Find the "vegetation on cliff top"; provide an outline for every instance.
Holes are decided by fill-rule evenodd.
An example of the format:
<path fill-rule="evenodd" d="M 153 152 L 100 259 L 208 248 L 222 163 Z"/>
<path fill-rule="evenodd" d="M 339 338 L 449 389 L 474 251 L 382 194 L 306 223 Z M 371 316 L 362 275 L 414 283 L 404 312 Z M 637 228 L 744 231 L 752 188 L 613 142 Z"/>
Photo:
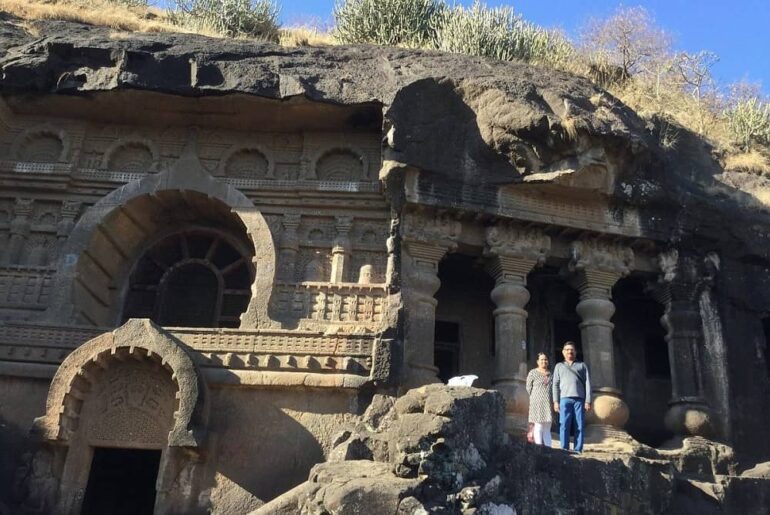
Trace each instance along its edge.
<path fill-rule="evenodd" d="M 707 51 L 692 53 L 676 51 L 668 34 L 657 26 L 648 12 L 641 7 L 621 8 L 610 18 L 590 21 L 578 39 L 572 41 L 562 33 L 537 26 L 524 20 L 510 7 L 490 8 L 479 2 L 467 8 L 440 0 L 339 0 L 334 9 L 335 27 L 325 30 L 315 27 L 279 27 L 278 6 L 274 0 L 175 0 L 171 8 L 164 10 L 152 7 L 144 0 L 0 0 L 0 11 L 6 11 L 24 20 L 59 19 L 112 27 L 117 30 L 150 32 L 181 31 L 223 37 L 249 38 L 278 42 L 287 46 L 362 43 L 432 49 L 509 60 L 521 60 L 542 66 L 563 69 L 590 79 L 636 110 L 642 116 L 659 124 L 660 144 L 675 148 L 681 130 L 689 130 L 709 140 L 721 155 L 725 168 L 770 175 L 770 100 L 761 95 L 758 86 L 743 84 L 722 88 L 713 81 L 711 69 L 719 57 Z"/>

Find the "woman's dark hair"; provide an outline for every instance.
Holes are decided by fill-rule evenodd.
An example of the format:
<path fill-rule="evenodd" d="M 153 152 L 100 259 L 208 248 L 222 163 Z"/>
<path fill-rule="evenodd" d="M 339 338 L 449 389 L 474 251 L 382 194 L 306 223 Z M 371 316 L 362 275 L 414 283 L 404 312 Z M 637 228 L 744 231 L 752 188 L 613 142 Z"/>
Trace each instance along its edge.
<path fill-rule="evenodd" d="M 549 359 L 546 353 L 542 352 L 538 352 L 536 358 L 536 360 L 540 360 L 538 359 L 542 356 L 546 358 L 547 359 Z"/>

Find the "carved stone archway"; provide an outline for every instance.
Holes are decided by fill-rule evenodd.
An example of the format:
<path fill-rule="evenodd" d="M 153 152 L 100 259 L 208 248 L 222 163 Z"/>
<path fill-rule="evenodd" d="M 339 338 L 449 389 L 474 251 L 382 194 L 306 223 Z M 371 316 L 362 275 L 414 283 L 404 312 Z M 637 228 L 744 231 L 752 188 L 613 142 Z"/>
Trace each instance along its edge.
<path fill-rule="evenodd" d="M 178 403 L 174 415 L 174 424 L 168 436 L 168 446 L 185 447 L 199 447 L 205 437 L 208 420 L 209 398 L 205 383 L 196 365 L 182 344 L 150 321 L 145 319 L 132 319 L 116 330 L 93 339 L 79 347 L 68 356 L 59 367 L 51 383 L 46 403 L 46 415 L 35 420 L 35 430 L 43 439 L 66 444 L 79 426 L 80 409 L 90 387 L 94 369 L 107 368 L 110 361 L 132 357 L 157 361 L 170 373 L 177 390 Z"/>
<path fill-rule="evenodd" d="M 74 227 L 61 251 L 53 286 L 50 305 L 45 317 L 49 323 L 72 323 L 78 313 L 88 312 L 90 308 L 82 309 L 83 301 L 76 299 L 75 288 L 80 262 L 87 253 L 95 238 L 111 240 L 111 234 L 103 229 L 115 218 L 125 214 L 120 210 L 130 201 L 143 197 L 153 197 L 170 192 L 183 196 L 189 192 L 209 198 L 227 207 L 242 225 L 255 250 L 254 263 L 256 270 L 255 279 L 252 285 L 252 297 L 246 310 L 241 319 L 241 327 L 273 326 L 267 312 L 275 274 L 276 258 L 274 245 L 270 230 L 263 216 L 243 193 L 222 181 L 212 177 L 199 161 L 195 141 L 192 137 L 179 160 L 167 171 L 147 176 L 113 191 L 87 210 Z M 81 317 L 78 321 L 103 326 L 117 325 L 118 310 L 110 309 L 109 313 L 92 320 Z M 123 230 L 141 232 L 141 228 L 132 227 L 129 216 L 126 222 L 120 224 Z M 114 242 L 118 256 L 126 254 L 122 242 Z M 105 300 L 96 298 L 92 304 L 97 308 Z M 97 267 L 89 281 L 98 277 L 99 267 Z M 129 248 L 137 243 L 128 241 Z"/>
<path fill-rule="evenodd" d="M 78 348 L 63 361 L 54 377 L 47 398 L 45 415 L 35 420 L 33 432 L 42 439 L 42 449 L 49 449 L 61 458 L 53 460 L 63 464 L 60 475 L 55 480 L 58 484 L 57 500 L 41 500 L 39 504 L 47 506 L 55 513 L 79 513 L 85 498 L 96 448 L 140 449 L 160 451 L 160 461 L 156 485 L 155 511 L 159 513 L 188 511 L 191 500 L 176 484 L 180 470 L 194 468 L 207 434 L 209 410 L 209 393 L 204 379 L 184 345 L 147 319 L 132 319 L 116 330 L 93 339 Z"/>

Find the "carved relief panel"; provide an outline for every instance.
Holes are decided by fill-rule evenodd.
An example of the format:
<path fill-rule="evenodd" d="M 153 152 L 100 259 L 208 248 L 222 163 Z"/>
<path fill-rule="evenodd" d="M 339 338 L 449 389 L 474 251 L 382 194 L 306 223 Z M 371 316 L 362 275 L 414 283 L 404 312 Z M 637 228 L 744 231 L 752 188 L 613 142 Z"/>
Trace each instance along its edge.
<path fill-rule="evenodd" d="M 97 446 L 101 445 L 127 447 L 158 448 L 165 447 L 173 421 L 173 415 L 176 408 L 176 388 L 165 369 L 147 362 L 127 361 L 112 366 L 101 372 L 82 408 L 80 419 L 80 426 L 85 432 L 85 437 L 90 445 Z"/>

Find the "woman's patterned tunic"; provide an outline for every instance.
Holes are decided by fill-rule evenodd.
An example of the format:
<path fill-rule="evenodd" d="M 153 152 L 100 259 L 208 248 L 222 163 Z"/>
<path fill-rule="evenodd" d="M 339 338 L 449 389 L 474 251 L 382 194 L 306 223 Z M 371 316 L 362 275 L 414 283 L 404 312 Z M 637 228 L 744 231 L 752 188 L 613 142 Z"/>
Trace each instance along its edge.
<path fill-rule="evenodd" d="M 526 389 L 530 396 L 528 421 L 533 423 L 550 424 L 552 421 L 552 399 L 551 382 L 552 378 L 550 372 L 546 375 L 542 374 L 536 369 L 532 369 L 528 374 L 526 381 Z"/>

